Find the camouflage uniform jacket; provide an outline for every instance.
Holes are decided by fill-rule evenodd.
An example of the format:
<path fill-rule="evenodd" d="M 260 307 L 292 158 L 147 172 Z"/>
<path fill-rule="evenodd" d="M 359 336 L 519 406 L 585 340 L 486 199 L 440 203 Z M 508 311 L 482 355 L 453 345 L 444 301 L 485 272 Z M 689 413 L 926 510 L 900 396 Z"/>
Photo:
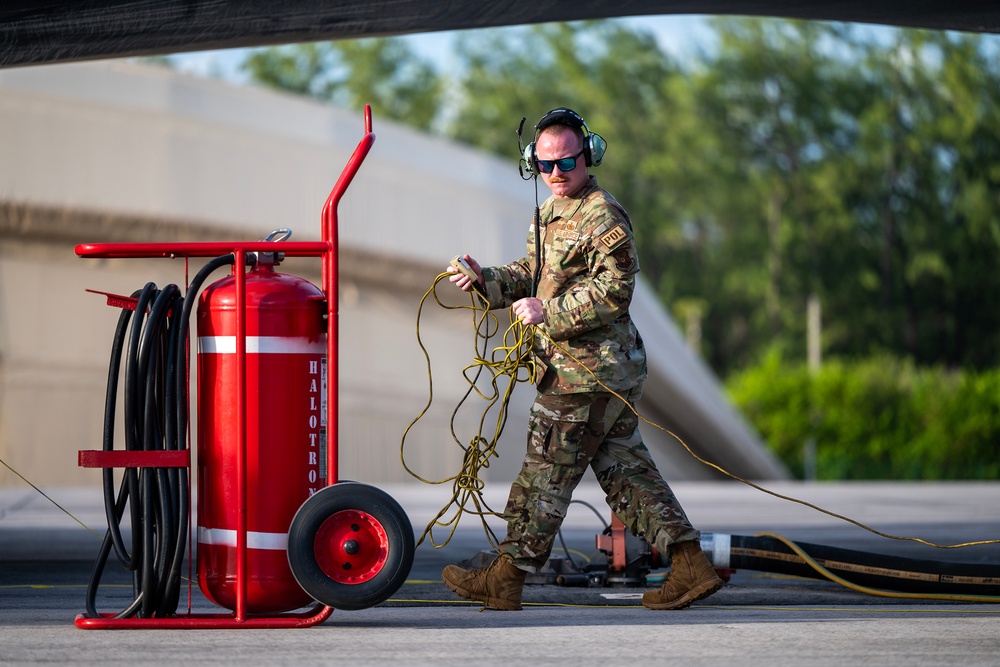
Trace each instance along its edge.
<path fill-rule="evenodd" d="M 628 313 L 639 268 L 630 219 L 619 203 L 592 178 L 576 194 L 564 199 L 548 198 L 540 208 L 540 229 L 542 237 L 542 264 L 536 296 L 543 302 L 545 321 L 538 327 L 563 346 L 592 371 L 592 375 L 536 332 L 533 352 L 544 371 L 538 383 L 539 391 L 558 394 L 602 391 L 594 376 L 612 390 L 620 392 L 639 387 L 647 375 L 644 344 Z M 515 301 L 529 296 L 535 261 L 535 230 L 532 224 L 527 241 L 528 256 L 512 263 L 483 269 L 487 297 L 494 308 L 509 308 Z"/>

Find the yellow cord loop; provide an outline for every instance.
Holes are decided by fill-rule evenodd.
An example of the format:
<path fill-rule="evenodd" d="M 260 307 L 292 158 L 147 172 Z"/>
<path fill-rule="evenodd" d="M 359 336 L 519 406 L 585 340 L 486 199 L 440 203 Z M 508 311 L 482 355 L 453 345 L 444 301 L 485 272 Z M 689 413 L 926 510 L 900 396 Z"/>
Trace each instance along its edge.
<path fill-rule="evenodd" d="M 81 526 L 99 539 L 103 539 L 104 536 L 88 526 L 68 510 L 62 506 L 11 466 L 0 458 L 0 463 L 45 498 L 53 505 L 59 509 Z"/>
<path fill-rule="evenodd" d="M 787 546 L 806 564 L 823 577 L 831 581 L 854 591 L 875 596 L 902 599 L 925 599 L 941 601 L 954 601 L 988 603 L 1000 603 L 1000 597 L 996 596 L 959 594 L 911 593 L 888 591 L 872 588 L 854 583 L 832 572 L 813 558 L 794 542 L 777 533 L 769 532 L 758 533 L 755 537 L 770 537 L 779 541 Z"/>
<path fill-rule="evenodd" d="M 500 542 L 486 522 L 488 516 L 500 517 L 501 513 L 490 508 L 483 498 L 484 483 L 480 472 L 489 466 L 491 458 L 497 456 L 496 448 L 507 418 L 509 401 L 516 384 L 521 382 L 536 383 L 537 366 L 531 355 L 534 329 L 516 320 L 504 333 L 501 344 L 489 351 L 489 340 L 500 331 L 500 320 L 492 313 L 489 301 L 479 292 L 470 293 L 470 305 L 444 305 L 437 293 L 437 284 L 452 274 L 446 272 L 438 275 L 419 301 L 415 336 L 426 361 L 429 391 L 427 403 L 417 416 L 404 430 L 400 446 L 400 456 L 403 467 L 413 477 L 423 482 L 436 485 L 452 484 L 452 497 L 428 525 L 417 542 L 418 546 L 427 537 L 436 549 L 445 546 L 453 536 L 463 512 L 479 516 L 490 544 L 495 548 Z M 473 362 L 463 369 L 463 376 L 469 386 L 450 417 L 450 429 L 452 440 L 463 449 L 463 462 L 458 474 L 439 480 L 428 480 L 413 471 L 406 463 L 404 450 L 407 436 L 413 427 L 428 411 L 433 401 L 433 378 L 430 357 L 421 337 L 420 322 L 425 303 L 432 296 L 441 308 L 452 310 L 470 310 L 475 334 Z M 457 434 L 455 422 L 460 409 L 473 392 L 487 403 L 479 420 L 477 433 L 465 444 Z M 434 528 L 444 528 L 449 531 L 443 542 L 437 543 L 434 534 Z M 483 433 L 488 431 L 487 422 L 496 407 L 495 425 L 489 438 Z M 489 389 L 483 388 L 483 377 L 488 378 Z M 509 380 L 501 386 L 504 376 Z"/>

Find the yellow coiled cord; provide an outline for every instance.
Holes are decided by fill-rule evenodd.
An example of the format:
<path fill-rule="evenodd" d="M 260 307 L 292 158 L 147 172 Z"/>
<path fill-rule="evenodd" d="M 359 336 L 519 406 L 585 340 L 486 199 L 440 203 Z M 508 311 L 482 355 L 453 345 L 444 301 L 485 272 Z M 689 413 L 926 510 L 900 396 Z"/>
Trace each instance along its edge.
<path fill-rule="evenodd" d="M 418 546 L 427 537 L 436 549 L 445 546 L 454 534 L 462 515 L 468 513 L 479 516 L 490 544 L 496 548 L 499 541 L 485 520 L 489 516 L 502 516 L 486 504 L 483 497 L 484 483 L 480 473 L 496 455 L 496 447 L 506 421 L 509 401 L 516 384 L 522 382 L 535 383 L 537 368 L 530 354 L 535 328 L 514 320 L 504 333 L 501 344 L 489 352 L 488 341 L 500 331 L 500 323 L 483 294 L 470 291 L 470 305 L 449 306 L 442 302 L 436 291 L 438 283 L 452 275 L 446 272 L 438 275 L 419 301 L 416 329 L 417 342 L 425 358 L 428 378 L 428 402 L 404 431 L 400 446 L 400 456 L 403 467 L 411 476 L 425 483 L 437 485 L 451 484 L 453 496 L 428 525 L 418 541 Z M 404 452 L 407 436 L 416 423 L 427 413 L 433 403 L 433 377 L 430 356 L 421 338 L 420 321 L 425 304 L 432 295 L 439 306 L 449 310 L 470 310 L 475 334 L 474 361 L 462 370 L 469 387 L 451 415 L 450 426 L 452 439 L 464 450 L 462 466 L 457 474 L 439 480 L 429 480 L 414 472 L 406 463 Z M 468 443 L 463 443 L 455 432 L 455 420 L 461 407 L 474 391 L 487 404 L 478 423 L 478 430 Z M 434 528 L 446 528 L 449 534 L 441 543 L 434 538 Z M 497 406 L 497 410 L 492 432 L 487 438 L 489 414 Z M 489 379 L 489 390 L 481 388 L 484 372 Z M 501 387 L 503 377 L 509 380 Z"/>

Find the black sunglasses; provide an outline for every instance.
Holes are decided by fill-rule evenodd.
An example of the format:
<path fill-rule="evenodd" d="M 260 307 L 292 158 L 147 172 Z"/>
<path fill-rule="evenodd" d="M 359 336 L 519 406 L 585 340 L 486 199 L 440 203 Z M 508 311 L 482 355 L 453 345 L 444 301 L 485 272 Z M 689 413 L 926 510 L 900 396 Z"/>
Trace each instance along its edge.
<path fill-rule="evenodd" d="M 584 150 L 582 150 L 575 155 L 554 160 L 537 160 L 538 168 L 541 173 L 547 174 L 551 173 L 556 165 L 563 172 L 569 172 L 576 168 L 576 161 L 579 156 L 583 155 Z"/>

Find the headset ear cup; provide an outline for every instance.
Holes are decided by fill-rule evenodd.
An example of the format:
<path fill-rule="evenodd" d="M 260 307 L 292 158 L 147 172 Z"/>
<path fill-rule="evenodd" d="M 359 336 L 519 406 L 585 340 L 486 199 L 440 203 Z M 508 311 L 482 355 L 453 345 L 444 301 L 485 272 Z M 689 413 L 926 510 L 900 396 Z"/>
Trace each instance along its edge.
<path fill-rule="evenodd" d="M 526 170 L 531 174 L 537 175 L 539 172 L 537 162 L 537 158 L 535 150 L 535 142 L 531 142 L 524 150 L 523 156 L 523 160 L 526 166 Z"/>
<path fill-rule="evenodd" d="M 596 167 L 600 165 L 604 157 L 607 147 L 606 141 L 599 135 L 595 133 L 589 134 L 585 143 L 585 155 L 587 159 L 587 165 Z"/>

